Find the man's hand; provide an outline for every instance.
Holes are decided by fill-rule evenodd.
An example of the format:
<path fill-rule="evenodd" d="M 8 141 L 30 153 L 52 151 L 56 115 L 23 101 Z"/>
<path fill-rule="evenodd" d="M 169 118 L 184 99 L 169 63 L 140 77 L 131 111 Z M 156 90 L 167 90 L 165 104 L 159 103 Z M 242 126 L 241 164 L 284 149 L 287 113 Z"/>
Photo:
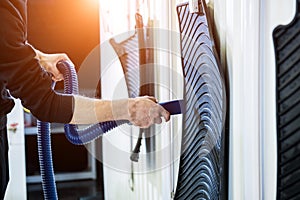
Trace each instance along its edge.
<path fill-rule="evenodd" d="M 47 72 L 51 73 L 53 77 L 51 78 L 55 81 L 59 81 L 63 80 L 63 74 L 59 72 L 59 71 L 56 66 L 57 63 L 61 60 L 67 60 L 72 63 L 68 56 L 67 55 L 63 53 L 51 54 L 47 54 L 37 50 L 35 50 L 37 54 L 36 58 L 38 59 L 40 64 Z"/>
<path fill-rule="evenodd" d="M 129 120 L 133 125 L 138 126 L 142 128 L 146 128 L 153 124 L 158 124 L 162 123 L 162 117 L 166 120 L 164 121 L 169 121 L 170 117 L 170 113 L 157 103 L 157 101 L 154 97 L 144 96 L 145 97 L 141 97 L 130 99 L 129 102 Z"/>

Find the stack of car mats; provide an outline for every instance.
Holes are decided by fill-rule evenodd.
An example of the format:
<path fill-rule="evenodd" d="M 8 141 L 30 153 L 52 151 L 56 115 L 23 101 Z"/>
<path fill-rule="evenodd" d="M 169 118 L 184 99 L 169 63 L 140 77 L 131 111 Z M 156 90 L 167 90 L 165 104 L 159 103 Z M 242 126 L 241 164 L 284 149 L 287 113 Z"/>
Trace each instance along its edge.
<path fill-rule="evenodd" d="M 198 12 L 190 13 L 189 3 L 184 3 L 177 6 L 177 10 L 181 39 L 182 66 L 183 70 L 185 88 L 185 103 L 186 110 L 183 116 L 183 124 L 182 141 L 180 162 L 177 186 L 174 199 L 226 199 L 226 185 L 224 167 L 225 123 L 226 104 L 225 87 L 223 74 L 218 61 L 218 57 L 214 50 L 214 44 L 208 21 L 207 8 L 204 0 L 198 0 Z"/>
<path fill-rule="evenodd" d="M 286 199 L 293 200 L 300 199 L 300 131 L 300 55 L 300 0 L 298 0 L 297 3 L 296 15 L 293 21 L 289 24 L 285 26 L 279 26 L 274 30 L 273 34 L 276 62 L 276 72 L 277 110 L 277 153 L 278 157 L 277 174 L 277 199 L 285 200 Z"/>

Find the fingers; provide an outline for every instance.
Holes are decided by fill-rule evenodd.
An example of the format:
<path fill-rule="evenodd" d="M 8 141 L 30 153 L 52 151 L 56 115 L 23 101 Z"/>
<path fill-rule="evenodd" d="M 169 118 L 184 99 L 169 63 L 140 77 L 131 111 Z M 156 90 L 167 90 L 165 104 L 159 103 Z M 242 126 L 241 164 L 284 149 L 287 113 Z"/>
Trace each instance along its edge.
<path fill-rule="evenodd" d="M 53 77 L 52 79 L 55 81 L 60 81 L 64 79 L 63 74 L 58 70 L 56 66 L 59 61 L 64 60 L 65 60 L 71 63 L 72 64 L 73 64 L 71 60 L 69 58 L 65 53 L 60 53 L 62 54 L 53 54 L 53 55 L 55 58 L 52 64 L 55 66 L 52 67 L 52 71 Z"/>
<path fill-rule="evenodd" d="M 160 113 L 163 118 L 164 118 L 166 122 L 170 120 L 170 113 L 161 106 L 159 104 L 160 109 Z"/>
<path fill-rule="evenodd" d="M 62 81 L 64 79 L 63 74 L 59 72 L 59 71 L 56 67 L 51 70 L 52 78 L 53 80 L 57 82 L 58 81 Z"/>
<path fill-rule="evenodd" d="M 162 122 L 162 120 L 159 116 L 158 118 L 154 118 L 153 123 L 157 124 L 161 124 Z"/>
<path fill-rule="evenodd" d="M 152 108 L 151 107 L 150 113 L 149 115 L 151 119 L 153 119 L 154 122 L 158 122 L 157 121 L 161 123 L 161 120 L 157 120 L 157 119 L 161 119 L 162 116 L 164 118 L 166 122 L 169 121 L 170 117 L 170 113 L 163 108 L 163 107 L 158 104 L 154 104 L 156 105 Z"/>
<path fill-rule="evenodd" d="M 64 79 L 63 76 L 63 74 L 58 70 L 56 66 L 59 61 L 64 60 L 65 60 L 69 62 L 73 65 L 72 61 L 69 58 L 65 53 L 51 54 L 47 54 L 43 53 L 42 55 L 41 53 L 40 61 L 39 61 L 41 65 L 45 70 L 51 74 L 52 74 L 52 80 L 57 81 L 55 82 L 60 81 Z"/>
<path fill-rule="evenodd" d="M 144 96 L 147 98 L 156 103 L 158 103 L 158 101 L 155 97 L 151 96 Z"/>
<path fill-rule="evenodd" d="M 62 76 L 57 76 L 53 75 L 52 78 L 53 81 L 58 82 L 64 80 L 63 76 L 61 77 Z"/>
<path fill-rule="evenodd" d="M 71 60 L 67 55 L 68 54 L 62 53 L 60 54 L 53 54 L 56 55 L 56 65 L 57 63 L 58 62 L 62 60 L 65 60 L 69 62 L 73 65 L 74 65 Z"/>
<path fill-rule="evenodd" d="M 134 105 L 130 110 L 131 116 L 131 123 L 142 128 L 146 128 L 152 125 L 153 124 L 160 124 L 162 123 L 162 119 L 163 117 L 166 122 L 170 120 L 170 113 L 163 108 L 162 106 L 157 103 L 157 99 L 153 97 L 147 96 L 143 96 L 145 97 L 141 97 L 135 98 Z"/>

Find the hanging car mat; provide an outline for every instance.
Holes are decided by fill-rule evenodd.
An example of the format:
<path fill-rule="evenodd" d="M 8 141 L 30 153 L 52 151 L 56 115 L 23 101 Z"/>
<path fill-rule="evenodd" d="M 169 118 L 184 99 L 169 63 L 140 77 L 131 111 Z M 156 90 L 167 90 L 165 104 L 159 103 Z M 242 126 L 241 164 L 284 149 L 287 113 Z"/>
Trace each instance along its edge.
<path fill-rule="evenodd" d="M 117 54 L 119 58 L 123 71 L 124 74 L 128 92 L 128 96 L 131 98 L 138 97 L 140 92 L 140 81 L 139 60 L 139 54 L 138 39 L 138 35 L 136 31 L 132 36 L 123 41 L 119 43 L 117 43 L 113 37 L 109 41 L 112 46 Z"/>
<path fill-rule="evenodd" d="M 131 37 L 130 37 L 123 41 L 119 43 L 116 42 L 114 38 L 111 38 L 109 42 L 111 44 L 118 56 L 123 70 L 127 87 L 128 95 L 131 99 L 132 98 L 140 96 L 140 61 L 139 38 L 139 34 L 137 30 L 136 31 Z M 144 131 L 140 128 L 138 139 L 134 149 L 132 151 L 132 155 L 131 153 L 130 159 L 135 162 L 138 162 L 140 149 L 141 145 L 142 136 Z"/>
<path fill-rule="evenodd" d="M 146 30 L 143 24 L 142 16 L 137 12 L 135 16 L 136 22 L 136 30 L 134 34 L 130 37 L 126 39 L 119 43 L 112 37 L 109 42 L 112 46 L 117 54 L 121 63 L 128 91 L 129 97 L 133 98 L 138 96 L 142 96 L 146 95 L 153 96 L 155 95 L 153 83 L 154 83 L 154 72 L 153 68 L 144 66 L 148 63 L 153 63 L 152 56 L 153 52 L 151 48 L 147 48 L 147 46 L 152 46 L 148 44 L 150 37 L 145 37 Z M 138 162 L 139 158 L 139 154 L 141 145 L 142 135 L 150 135 L 150 129 L 140 129 L 138 139 L 130 157 L 131 161 Z M 155 138 L 151 137 L 145 137 L 146 147 L 147 151 L 152 151 L 153 147 L 155 143 Z"/>
<path fill-rule="evenodd" d="M 185 87 L 185 95 L 186 111 L 183 116 L 183 127 L 181 153 L 178 178 L 177 186 L 174 199 L 186 200 L 201 199 L 222 199 L 226 198 L 224 194 L 226 184 L 224 176 L 224 126 L 226 105 L 225 88 L 223 74 L 220 69 L 217 56 L 214 52 L 213 40 L 210 35 L 209 27 L 206 14 L 206 8 L 205 1 L 199 1 L 198 6 L 199 11 L 194 13 L 190 12 L 188 3 L 181 4 L 177 6 L 177 10 L 181 39 L 182 64 Z"/>
<path fill-rule="evenodd" d="M 277 106 L 277 149 L 278 153 L 277 178 L 277 199 L 283 200 L 287 199 L 292 200 L 300 199 L 300 194 L 299 190 L 300 186 L 300 111 L 300 43 L 300 0 L 298 0 L 297 3 L 296 15 L 293 21 L 289 25 L 283 26 L 279 26 L 274 30 L 273 35 L 275 50 L 276 62 Z"/>

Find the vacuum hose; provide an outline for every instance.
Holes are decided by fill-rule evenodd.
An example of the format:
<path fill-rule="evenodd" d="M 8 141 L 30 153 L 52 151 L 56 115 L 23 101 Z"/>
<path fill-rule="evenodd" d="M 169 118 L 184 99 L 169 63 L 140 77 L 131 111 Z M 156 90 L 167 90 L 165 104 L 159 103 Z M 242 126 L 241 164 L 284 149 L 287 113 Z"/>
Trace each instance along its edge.
<path fill-rule="evenodd" d="M 50 129 L 50 123 L 38 121 L 38 147 L 40 170 L 42 178 L 42 184 L 44 195 L 45 200 L 52 199 L 58 199 L 55 181 L 52 158 L 51 142 Z M 129 123 L 129 121 L 125 120 L 119 120 L 117 121 L 112 121 L 104 122 L 92 125 L 82 130 L 78 130 L 76 125 L 66 124 L 64 126 L 65 134 L 68 140 L 73 144 L 78 145 L 82 145 L 90 142 L 101 136 L 105 133 L 122 124 Z M 76 72 L 74 66 L 70 62 L 66 61 L 60 61 L 57 65 L 58 70 L 63 74 L 64 78 L 64 93 L 69 94 L 78 94 L 78 81 Z M 183 100 L 177 100 L 169 102 L 161 103 L 162 106 L 170 112 L 170 114 L 177 114 L 181 113 L 181 105 L 183 105 Z"/>
<path fill-rule="evenodd" d="M 73 144 L 78 145 L 82 145 L 88 143 L 101 136 L 101 135 L 118 126 L 130 122 L 126 120 L 119 120 L 117 121 L 110 121 L 98 123 L 81 130 L 78 130 L 76 125 L 66 124 L 64 126 L 66 136 L 69 141 Z M 79 93 L 78 84 L 77 73 L 76 75 L 75 67 L 67 61 L 62 61 L 58 63 L 57 67 L 60 72 L 64 75 L 64 93 L 67 94 L 77 94 Z"/>

